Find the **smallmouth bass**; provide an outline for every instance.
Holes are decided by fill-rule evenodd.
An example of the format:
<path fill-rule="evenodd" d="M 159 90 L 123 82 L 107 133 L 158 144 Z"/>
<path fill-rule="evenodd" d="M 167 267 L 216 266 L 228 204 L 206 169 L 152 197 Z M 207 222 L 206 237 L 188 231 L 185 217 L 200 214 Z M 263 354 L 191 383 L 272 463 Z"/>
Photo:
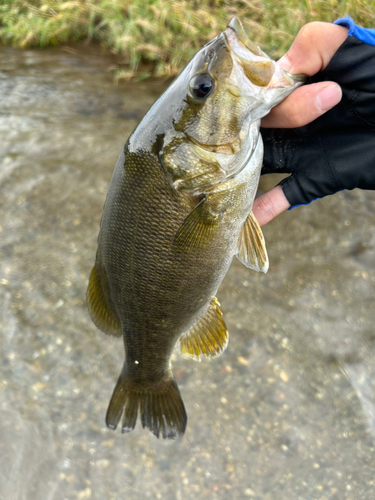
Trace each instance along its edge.
<path fill-rule="evenodd" d="M 265 273 L 268 268 L 268 258 L 261 229 L 251 211 L 259 180 L 264 148 L 259 131 L 261 118 L 303 82 L 302 76 L 288 74 L 248 39 L 238 19 L 232 18 L 227 29 L 199 51 L 169 88 L 153 106 L 127 141 L 116 165 L 104 206 L 99 235 L 96 261 L 90 276 L 87 294 L 89 311 L 96 326 L 109 335 L 123 336 L 125 347 L 125 362 L 110 402 L 106 419 L 107 426 L 115 430 L 122 416 L 122 432 L 134 429 L 139 412 L 143 427 L 147 427 L 158 437 L 173 438 L 185 432 L 187 417 L 183 402 L 171 370 L 170 358 L 177 341 L 182 356 L 192 359 L 213 358 L 221 354 L 228 344 L 228 332 L 215 294 L 235 254 L 248 267 Z"/>

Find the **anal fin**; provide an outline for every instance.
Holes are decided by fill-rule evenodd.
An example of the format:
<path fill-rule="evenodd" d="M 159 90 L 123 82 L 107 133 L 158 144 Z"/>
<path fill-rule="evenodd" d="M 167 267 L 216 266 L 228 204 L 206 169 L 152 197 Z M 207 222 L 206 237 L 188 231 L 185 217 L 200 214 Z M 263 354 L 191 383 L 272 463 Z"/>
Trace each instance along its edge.
<path fill-rule="evenodd" d="M 206 312 L 191 329 L 180 337 L 179 346 L 181 356 L 185 358 L 201 361 L 201 356 L 208 358 L 214 358 L 220 355 L 227 347 L 229 335 L 224 321 L 222 315 L 217 299 L 213 297 Z"/>
<path fill-rule="evenodd" d="M 121 336 L 121 325 L 119 319 L 108 302 L 108 300 L 105 296 L 100 278 L 98 274 L 97 266 L 95 263 L 90 275 L 87 291 L 87 302 L 89 311 L 94 324 L 102 331 L 107 334 L 117 336 Z M 101 277 L 108 281 L 107 276 L 106 275 Z"/>
<path fill-rule="evenodd" d="M 242 228 L 238 243 L 238 248 L 237 257 L 244 265 L 254 270 L 266 273 L 268 271 L 269 265 L 268 257 L 263 234 L 261 229 L 253 213 L 250 212 Z"/>

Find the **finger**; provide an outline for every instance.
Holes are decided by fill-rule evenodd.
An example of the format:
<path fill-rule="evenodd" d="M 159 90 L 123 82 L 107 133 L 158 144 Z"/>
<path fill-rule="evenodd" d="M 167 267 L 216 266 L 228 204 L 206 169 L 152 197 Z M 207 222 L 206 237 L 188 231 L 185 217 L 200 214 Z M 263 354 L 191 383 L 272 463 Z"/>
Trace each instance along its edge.
<path fill-rule="evenodd" d="M 339 103 L 342 97 L 342 92 L 340 86 L 333 82 L 321 82 L 297 88 L 287 99 L 273 109 L 271 113 L 262 119 L 261 126 L 267 128 L 290 128 L 301 127 L 314 120 Z"/>
<path fill-rule="evenodd" d="M 260 226 L 265 225 L 278 215 L 287 210 L 291 206 L 284 194 L 281 186 L 277 186 L 255 200 L 253 206 L 252 210 Z"/>
<path fill-rule="evenodd" d="M 329 23 L 319 22 L 311 22 L 302 27 L 289 50 L 278 62 L 282 68 L 291 73 L 302 73 L 311 76 L 326 68 L 331 59 L 337 50 L 347 37 L 348 33 L 347 28 Z"/>

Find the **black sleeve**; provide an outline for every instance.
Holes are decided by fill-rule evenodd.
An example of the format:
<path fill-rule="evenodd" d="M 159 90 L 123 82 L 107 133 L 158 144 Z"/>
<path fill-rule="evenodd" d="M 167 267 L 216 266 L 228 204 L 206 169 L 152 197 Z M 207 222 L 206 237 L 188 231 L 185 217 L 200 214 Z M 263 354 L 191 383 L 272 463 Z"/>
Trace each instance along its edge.
<path fill-rule="evenodd" d="M 292 173 L 280 183 L 287 199 L 292 206 L 309 203 L 315 199 L 323 197 L 344 189 L 375 189 L 375 47 L 362 42 L 353 36 L 349 36 L 337 51 L 324 71 L 320 72 L 307 80 L 306 84 L 327 81 L 337 82 L 341 86 L 343 93 L 342 101 L 332 109 L 306 126 L 294 129 L 261 129 L 265 147 L 263 174 L 272 173 Z"/>

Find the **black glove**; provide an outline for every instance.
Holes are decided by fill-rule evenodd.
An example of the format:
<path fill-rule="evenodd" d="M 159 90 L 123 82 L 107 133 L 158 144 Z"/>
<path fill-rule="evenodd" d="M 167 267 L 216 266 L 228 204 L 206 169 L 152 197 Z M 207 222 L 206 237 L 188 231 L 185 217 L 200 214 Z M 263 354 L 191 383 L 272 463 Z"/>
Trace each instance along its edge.
<path fill-rule="evenodd" d="M 312 200 L 323 197 L 344 189 L 375 189 L 375 46 L 363 43 L 354 36 L 349 36 L 337 51 L 325 69 L 307 80 L 306 84 L 327 81 L 335 81 L 341 86 L 343 94 L 342 101 L 329 111 L 306 126 L 293 129 L 261 129 L 265 147 L 263 174 L 272 173 L 291 173 L 292 175 L 282 180 L 280 184 L 287 199 L 291 206 L 310 203 Z"/>

